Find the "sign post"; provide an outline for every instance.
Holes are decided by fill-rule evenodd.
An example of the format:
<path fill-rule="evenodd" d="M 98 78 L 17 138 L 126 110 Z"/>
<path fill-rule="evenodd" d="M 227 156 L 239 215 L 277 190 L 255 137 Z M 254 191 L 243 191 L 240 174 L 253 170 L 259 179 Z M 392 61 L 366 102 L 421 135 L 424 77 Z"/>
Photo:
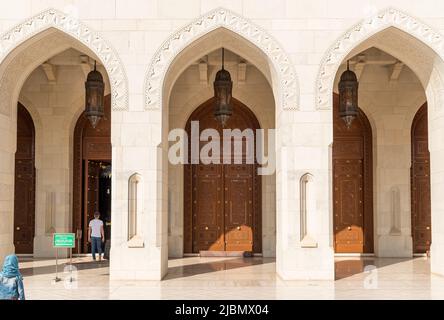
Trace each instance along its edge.
<path fill-rule="evenodd" d="M 61 248 L 66 248 L 70 249 L 70 282 L 72 282 L 72 249 L 75 248 L 75 234 L 73 233 L 54 233 L 53 236 L 53 248 L 56 248 L 56 273 L 55 282 L 57 282 L 61 280 L 58 276 L 58 249 Z"/>

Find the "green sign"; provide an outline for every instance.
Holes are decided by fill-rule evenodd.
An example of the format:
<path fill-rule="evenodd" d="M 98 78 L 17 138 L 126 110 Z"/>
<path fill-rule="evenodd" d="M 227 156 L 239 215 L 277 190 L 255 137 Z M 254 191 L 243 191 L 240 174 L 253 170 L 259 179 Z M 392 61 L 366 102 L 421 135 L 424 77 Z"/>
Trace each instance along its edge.
<path fill-rule="evenodd" d="M 56 248 L 75 248 L 75 234 L 73 233 L 54 233 L 53 236 L 53 247 Z"/>

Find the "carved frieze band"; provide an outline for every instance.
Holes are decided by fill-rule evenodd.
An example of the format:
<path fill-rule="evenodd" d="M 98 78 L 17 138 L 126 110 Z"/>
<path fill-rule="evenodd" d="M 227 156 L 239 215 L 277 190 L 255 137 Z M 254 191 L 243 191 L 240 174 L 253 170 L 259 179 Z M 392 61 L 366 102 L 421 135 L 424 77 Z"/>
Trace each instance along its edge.
<path fill-rule="evenodd" d="M 0 61 L 3 61 L 8 54 L 22 43 L 29 39 L 33 36 L 51 27 L 58 29 L 81 42 L 96 54 L 103 64 L 108 74 L 110 82 L 112 97 L 112 110 L 128 110 L 128 81 L 121 61 L 113 48 L 96 32 L 73 17 L 64 14 L 54 9 L 49 9 L 23 22 L 0 36 Z"/>
<path fill-rule="evenodd" d="M 395 27 L 415 37 L 430 47 L 442 57 L 444 57 L 444 39 L 441 34 L 422 22 L 396 9 L 390 8 L 382 12 L 357 24 L 339 38 L 329 50 L 322 60 L 316 83 L 316 103 L 317 109 L 324 110 L 332 109 L 332 95 L 335 76 L 340 65 L 349 53 L 358 45 L 370 37 L 383 30 L 389 27 Z"/>
<path fill-rule="evenodd" d="M 230 11 L 222 8 L 218 8 L 192 22 L 171 36 L 160 48 L 154 56 L 148 69 L 145 79 L 145 107 L 147 110 L 160 108 L 162 104 L 162 91 L 164 78 L 171 63 L 179 52 L 194 41 L 207 33 L 220 27 L 223 27 L 240 35 L 257 46 L 266 54 L 273 65 L 279 77 L 282 96 L 281 99 L 284 109 L 298 109 L 299 87 L 296 73 L 291 61 L 287 55 L 274 39 L 263 30 L 246 19 L 241 17 Z"/>

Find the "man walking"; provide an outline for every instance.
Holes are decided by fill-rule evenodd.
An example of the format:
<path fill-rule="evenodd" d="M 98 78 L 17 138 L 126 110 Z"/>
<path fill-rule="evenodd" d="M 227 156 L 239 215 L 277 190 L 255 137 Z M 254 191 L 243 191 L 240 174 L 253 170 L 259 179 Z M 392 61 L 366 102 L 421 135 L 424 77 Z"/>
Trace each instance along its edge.
<path fill-rule="evenodd" d="M 99 254 L 99 261 L 101 261 L 102 257 L 102 244 L 105 240 L 104 232 L 103 221 L 99 219 L 100 215 L 100 213 L 95 211 L 94 215 L 94 219 L 90 221 L 89 225 L 88 236 L 88 240 L 91 244 L 92 251 L 92 255 L 94 262 L 96 259 L 96 252 L 100 253 Z"/>

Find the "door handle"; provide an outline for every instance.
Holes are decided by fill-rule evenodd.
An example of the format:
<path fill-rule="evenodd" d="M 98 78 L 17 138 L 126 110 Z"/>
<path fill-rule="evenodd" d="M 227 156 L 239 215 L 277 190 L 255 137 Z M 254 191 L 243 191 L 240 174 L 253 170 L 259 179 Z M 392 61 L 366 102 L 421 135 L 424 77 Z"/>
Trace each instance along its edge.
<path fill-rule="evenodd" d="M 350 230 L 352 229 L 350 225 L 348 228 L 348 231 L 352 231 Z"/>
<path fill-rule="evenodd" d="M 237 230 L 240 230 L 242 228 L 239 226 L 238 225 Z"/>
<path fill-rule="evenodd" d="M 16 227 L 16 230 L 19 231 L 21 230 L 20 227 Z"/>
<path fill-rule="evenodd" d="M 209 229 L 207 225 L 205 228 L 205 230 L 208 230 Z"/>

